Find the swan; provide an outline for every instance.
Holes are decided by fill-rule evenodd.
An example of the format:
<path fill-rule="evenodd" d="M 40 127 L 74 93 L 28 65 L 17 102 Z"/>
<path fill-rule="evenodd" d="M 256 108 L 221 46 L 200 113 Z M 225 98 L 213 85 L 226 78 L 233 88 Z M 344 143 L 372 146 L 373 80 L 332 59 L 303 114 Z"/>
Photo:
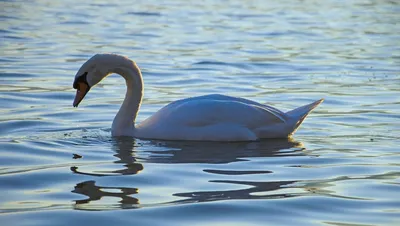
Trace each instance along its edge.
<path fill-rule="evenodd" d="M 136 125 L 135 120 L 141 104 L 144 86 L 141 71 L 134 61 L 119 54 L 95 54 L 81 66 L 76 75 L 72 87 L 77 90 L 73 105 L 77 107 L 91 88 L 100 82 L 104 78 L 113 73 L 119 74 L 125 79 L 127 88 L 125 98 L 113 121 L 111 132 L 112 136 L 129 136 L 141 139 L 172 140 L 211 141 L 254 141 L 265 138 L 286 138 L 292 136 L 309 113 L 325 99 L 318 100 L 312 103 L 287 112 L 283 112 L 273 107 L 242 98 L 216 94 L 193 97 L 174 101 L 165 106 L 153 115 L 142 122 Z"/>

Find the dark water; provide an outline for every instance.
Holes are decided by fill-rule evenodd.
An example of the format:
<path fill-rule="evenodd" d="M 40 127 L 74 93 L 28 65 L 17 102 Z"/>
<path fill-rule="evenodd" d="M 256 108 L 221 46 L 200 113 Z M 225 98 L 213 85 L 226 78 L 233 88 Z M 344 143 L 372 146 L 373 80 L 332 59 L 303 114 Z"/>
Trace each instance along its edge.
<path fill-rule="evenodd" d="M 227 225 L 394 225 L 400 222 L 400 44 L 400 5 L 398 1 L 212 1 L 39 1 L 1 1 L 0 113 L 0 219 L 3 225 Z M 111 138 L 110 133 L 111 122 L 124 96 L 125 90 L 122 78 L 113 75 L 91 91 L 79 108 L 72 108 L 74 93 L 72 82 L 76 71 L 87 58 L 100 52 L 113 52 L 129 56 L 142 68 L 145 84 L 145 97 L 139 116 L 139 122 L 170 101 L 196 95 L 219 93 L 247 98 L 288 110 L 320 98 L 327 100 L 309 116 L 292 140 L 271 140 L 249 143 L 207 143 L 146 141 L 129 138 Z"/>

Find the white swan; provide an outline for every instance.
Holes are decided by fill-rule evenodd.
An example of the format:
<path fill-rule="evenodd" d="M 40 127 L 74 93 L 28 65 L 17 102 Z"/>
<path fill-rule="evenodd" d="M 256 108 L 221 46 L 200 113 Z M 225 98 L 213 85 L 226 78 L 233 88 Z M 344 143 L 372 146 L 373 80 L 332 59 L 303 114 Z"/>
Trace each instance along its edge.
<path fill-rule="evenodd" d="M 136 126 L 135 121 L 141 102 L 143 94 L 143 84 L 141 72 L 137 65 L 128 58 L 114 54 L 97 54 L 82 65 L 75 77 L 73 85 L 77 92 L 72 106 L 77 107 L 89 90 L 109 74 L 116 73 L 122 76 L 126 81 L 127 89 L 125 98 L 112 124 L 112 136 L 130 136 L 145 139 L 180 140 L 219 141 L 252 141 L 264 138 L 285 138 L 292 135 L 310 112 L 324 100 L 322 99 L 285 113 L 275 108 L 246 99 L 215 94 L 188 98 L 175 101 L 167 105 L 150 117 Z"/>

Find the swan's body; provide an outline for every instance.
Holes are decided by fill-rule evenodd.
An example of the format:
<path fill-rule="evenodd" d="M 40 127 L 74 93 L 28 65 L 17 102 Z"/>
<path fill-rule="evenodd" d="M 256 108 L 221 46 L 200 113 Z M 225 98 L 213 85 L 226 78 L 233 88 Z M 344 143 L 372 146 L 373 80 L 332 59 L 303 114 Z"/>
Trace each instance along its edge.
<path fill-rule="evenodd" d="M 322 99 L 310 104 L 285 113 L 273 107 L 245 99 L 216 94 L 189 98 L 175 101 L 167 105 L 150 117 L 139 124 L 135 126 L 135 119 L 141 103 L 143 90 L 143 83 L 140 71 L 134 62 L 122 56 L 111 54 L 98 54 L 87 61 L 77 73 L 74 84 L 74 88 L 78 89 L 74 103 L 76 107 L 91 87 L 99 82 L 109 74 L 114 73 L 119 74 L 126 79 L 127 89 L 125 99 L 112 124 L 112 136 L 131 136 L 144 139 L 221 141 L 252 141 L 264 138 L 284 138 L 293 134 L 308 114 L 324 100 Z"/>

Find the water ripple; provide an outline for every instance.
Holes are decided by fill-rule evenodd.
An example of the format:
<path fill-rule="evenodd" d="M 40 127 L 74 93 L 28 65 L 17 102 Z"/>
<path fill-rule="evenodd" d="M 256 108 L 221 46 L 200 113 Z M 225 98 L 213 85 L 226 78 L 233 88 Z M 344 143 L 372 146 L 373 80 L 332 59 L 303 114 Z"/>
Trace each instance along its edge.
<path fill-rule="evenodd" d="M 399 218 L 400 202 L 396 199 L 400 182 L 399 165 L 400 89 L 398 13 L 400 5 L 397 1 L 304 1 L 300 3 L 288 0 L 265 3 L 261 1 L 164 1 L 139 1 L 97 2 L 44 0 L 40 1 L 1 1 L 0 30 L 2 54 L 0 58 L 0 214 L 3 225 L 82 225 L 88 223 L 99 225 L 189 225 L 225 224 L 230 225 L 320 225 L 395 225 Z M 196 95 L 215 93 L 238 96 L 269 104 L 283 110 L 289 110 L 321 98 L 327 100 L 309 116 L 293 139 L 274 140 L 246 143 L 220 143 L 148 141 L 130 138 L 113 138 L 110 134 L 111 123 L 125 95 L 125 85 L 122 78 L 112 75 L 93 88 L 79 108 L 71 108 L 74 93 L 72 83 L 75 73 L 86 59 L 98 52 L 111 52 L 125 55 L 136 61 L 142 70 L 145 86 L 145 94 L 138 118 L 140 122 L 171 101 Z"/>

